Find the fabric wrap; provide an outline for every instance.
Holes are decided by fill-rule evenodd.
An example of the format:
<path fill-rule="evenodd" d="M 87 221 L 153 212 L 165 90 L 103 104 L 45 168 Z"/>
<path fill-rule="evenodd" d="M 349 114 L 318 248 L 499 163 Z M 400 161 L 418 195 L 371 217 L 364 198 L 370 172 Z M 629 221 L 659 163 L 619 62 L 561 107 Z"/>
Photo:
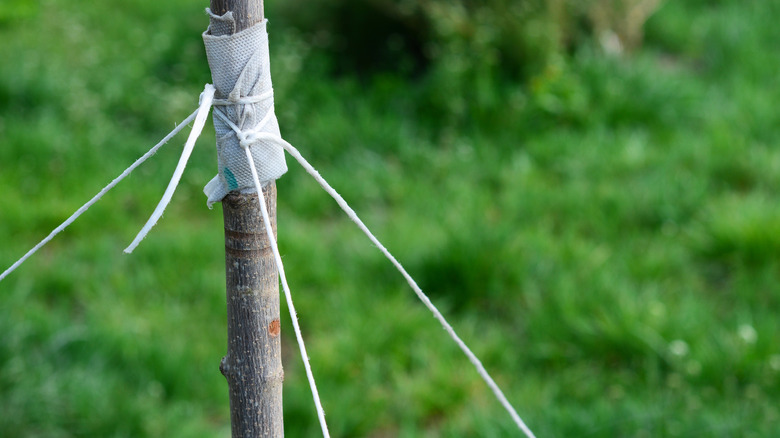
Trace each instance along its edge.
<path fill-rule="evenodd" d="M 217 98 L 222 101 L 215 101 L 215 109 L 220 111 L 241 130 L 268 133 L 280 138 L 279 126 L 273 111 L 273 95 L 269 61 L 268 38 L 265 20 L 238 33 L 232 33 L 235 23 L 231 12 L 219 17 L 207 10 L 211 18 L 211 26 L 202 34 Z M 246 154 L 243 150 L 236 132 L 225 121 L 213 116 L 218 157 L 218 174 L 203 188 L 208 200 L 208 206 L 220 201 L 231 191 L 238 190 L 244 193 L 256 192 Z M 287 170 L 283 148 L 270 140 L 258 140 L 252 144 L 251 151 L 260 181 L 263 185 L 282 176 Z M 264 124 L 258 124 L 265 119 Z"/>

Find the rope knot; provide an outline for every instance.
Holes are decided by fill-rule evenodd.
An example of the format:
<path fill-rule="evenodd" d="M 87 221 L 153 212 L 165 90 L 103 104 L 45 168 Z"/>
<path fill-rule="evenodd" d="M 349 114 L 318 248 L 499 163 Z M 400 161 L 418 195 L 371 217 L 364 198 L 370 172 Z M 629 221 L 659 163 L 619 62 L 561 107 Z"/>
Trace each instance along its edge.
<path fill-rule="evenodd" d="M 260 140 L 260 133 L 254 130 L 250 130 L 246 131 L 240 131 L 236 133 L 237 137 L 239 138 L 239 142 L 240 146 L 244 149 L 248 149 Z"/>

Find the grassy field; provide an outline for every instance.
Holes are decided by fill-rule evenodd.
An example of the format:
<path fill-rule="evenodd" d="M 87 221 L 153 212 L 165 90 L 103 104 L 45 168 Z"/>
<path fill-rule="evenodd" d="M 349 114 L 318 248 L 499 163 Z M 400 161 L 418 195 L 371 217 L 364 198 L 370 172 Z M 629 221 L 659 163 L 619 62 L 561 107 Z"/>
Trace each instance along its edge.
<path fill-rule="evenodd" d="M 589 43 L 556 57 L 525 81 L 476 81 L 472 94 L 452 95 L 435 78 L 387 73 L 369 75 L 331 74 L 333 61 L 288 26 L 275 4 L 268 4 L 277 113 L 283 133 L 345 197 L 426 290 L 481 359 L 538 437 L 771 437 L 780 435 L 780 176 L 780 34 L 778 1 L 669 1 L 647 22 L 644 47 L 630 56 L 608 56 Z M 202 187 L 216 172 L 213 130 L 208 124 L 166 215 L 132 256 L 121 254 L 156 206 L 175 165 L 185 137 L 178 137 L 0 285 L 0 437 L 227 437 L 230 433 L 227 386 L 217 367 L 226 347 L 221 207 L 207 211 Z M 5 269 L 191 112 L 209 75 L 200 35 L 207 23 L 202 7 L 186 0 L 99 2 L 89 8 L 76 2 L 11 0 L 0 13 L 0 271 Z M 296 164 L 289 159 L 290 172 L 279 180 L 279 241 L 314 370 L 334 437 L 519 436 L 509 417 L 401 278 Z M 288 319 L 283 318 L 285 432 L 292 437 L 318 435 L 316 417 Z"/>

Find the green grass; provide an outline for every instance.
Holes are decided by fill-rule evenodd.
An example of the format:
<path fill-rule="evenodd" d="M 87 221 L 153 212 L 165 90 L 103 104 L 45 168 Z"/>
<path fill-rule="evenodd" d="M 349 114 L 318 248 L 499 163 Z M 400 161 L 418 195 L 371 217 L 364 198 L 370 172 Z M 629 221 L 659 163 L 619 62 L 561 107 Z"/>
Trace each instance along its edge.
<path fill-rule="evenodd" d="M 277 109 L 283 133 L 334 185 L 413 274 L 490 371 L 538 437 L 775 436 L 780 425 L 780 222 L 779 45 L 776 1 L 669 2 L 647 23 L 645 48 L 631 57 L 609 58 L 587 44 L 555 60 L 525 85 L 490 81 L 479 91 L 487 104 L 472 108 L 467 98 L 436 95 L 447 88 L 424 77 L 409 81 L 392 73 L 367 77 L 331 76 L 321 54 L 269 10 Z M 0 437 L 229 437 L 227 387 L 217 368 L 226 347 L 221 211 L 208 211 L 200 188 L 216 173 L 213 130 L 207 127 L 168 211 L 139 249 L 129 257 L 121 252 L 153 210 L 171 174 L 184 139 L 178 137 L 0 285 Z M 209 74 L 199 34 L 208 21 L 199 6 L 184 2 L 132 1 L 92 8 L 51 0 L 32 7 L 17 0 L 0 15 L 0 194 L 0 270 L 12 263 L 192 111 Z M 516 436 L 513 424 L 470 365 L 383 258 L 293 161 L 279 183 L 279 239 L 311 359 L 333 436 Z M 288 320 L 284 316 L 285 426 L 288 437 L 317 435 L 316 417 Z M 438 103 L 457 102 L 455 111 Z"/>

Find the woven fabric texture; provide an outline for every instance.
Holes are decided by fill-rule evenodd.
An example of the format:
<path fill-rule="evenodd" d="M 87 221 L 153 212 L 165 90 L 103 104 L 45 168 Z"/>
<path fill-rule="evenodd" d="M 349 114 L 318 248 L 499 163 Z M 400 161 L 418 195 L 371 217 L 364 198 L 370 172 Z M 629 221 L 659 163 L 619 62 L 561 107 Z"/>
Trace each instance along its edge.
<path fill-rule="evenodd" d="M 211 17 L 211 26 L 202 33 L 217 99 L 222 101 L 220 109 L 240 130 L 264 132 L 280 138 L 279 126 L 273 111 L 273 95 L 269 61 L 268 38 L 265 20 L 241 32 L 230 34 L 235 27 L 232 13 L 216 16 L 207 10 Z M 220 201 L 230 192 L 236 190 L 246 193 L 255 192 L 252 174 L 236 132 L 223 120 L 214 116 L 218 157 L 218 174 L 205 186 L 204 191 L 208 198 L 208 206 Z M 283 149 L 275 142 L 264 140 L 253 143 L 251 150 L 260 181 L 264 184 L 282 176 L 287 170 Z M 260 125 L 266 115 L 270 117 Z"/>

